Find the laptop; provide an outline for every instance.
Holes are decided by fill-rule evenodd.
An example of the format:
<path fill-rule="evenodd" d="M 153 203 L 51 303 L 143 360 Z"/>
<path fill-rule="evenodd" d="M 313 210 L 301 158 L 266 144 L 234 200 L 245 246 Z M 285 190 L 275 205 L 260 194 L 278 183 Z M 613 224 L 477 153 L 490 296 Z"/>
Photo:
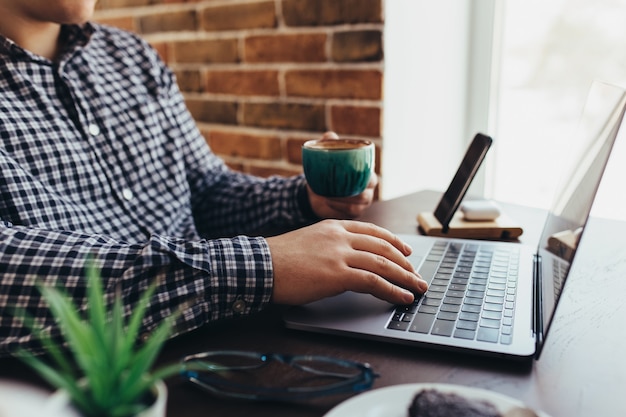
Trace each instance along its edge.
<path fill-rule="evenodd" d="M 578 128 L 578 138 L 568 142 L 568 149 L 575 145 L 578 149 L 567 158 L 562 153 L 553 157 L 555 166 L 563 167 L 563 183 L 557 190 L 552 208 L 548 211 L 538 247 L 512 242 L 411 235 L 399 236 L 413 247 L 412 263 L 429 284 L 428 291 L 411 305 L 393 305 L 367 294 L 351 292 L 289 309 L 284 314 L 286 328 L 432 348 L 494 356 L 507 359 L 527 360 L 539 357 L 551 324 L 560 295 L 567 282 L 567 276 L 576 269 L 575 256 L 603 173 L 623 120 L 626 107 L 626 93 L 623 88 L 605 83 L 593 82 Z"/>

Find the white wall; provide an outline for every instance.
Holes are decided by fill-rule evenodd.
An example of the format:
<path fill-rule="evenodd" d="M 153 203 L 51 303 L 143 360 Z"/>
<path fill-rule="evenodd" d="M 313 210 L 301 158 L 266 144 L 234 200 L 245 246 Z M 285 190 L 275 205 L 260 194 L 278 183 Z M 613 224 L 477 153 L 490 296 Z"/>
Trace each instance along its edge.
<path fill-rule="evenodd" d="M 385 56 L 382 178 L 381 197 L 387 199 L 423 189 L 444 190 L 449 183 L 474 133 L 479 130 L 486 134 L 487 111 L 467 112 L 478 101 L 488 103 L 488 97 L 482 100 L 478 94 L 485 89 L 488 96 L 489 86 L 481 84 L 490 74 L 481 74 L 481 67 L 469 58 L 481 57 L 489 68 L 491 51 L 471 51 L 477 42 L 482 45 L 486 39 L 469 35 L 477 24 L 484 24 L 477 16 L 476 5 L 486 3 L 492 8 L 492 2 L 447 0 L 386 0 L 385 5 L 385 21 L 384 44 Z"/>

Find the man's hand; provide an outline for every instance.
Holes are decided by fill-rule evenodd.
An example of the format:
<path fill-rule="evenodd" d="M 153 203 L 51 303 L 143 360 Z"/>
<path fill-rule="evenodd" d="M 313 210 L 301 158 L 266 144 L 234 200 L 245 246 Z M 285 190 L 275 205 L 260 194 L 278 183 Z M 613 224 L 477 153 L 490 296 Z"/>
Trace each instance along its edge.
<path fill-rule="evenodd" d="M 274 270 L 273 302 L 283 304 L 302 304 L 349 291 L 369 293 L 381 299 L 397 304 L 407 304 L 413 301 L 415 293 L 424 293 L 428 284 L 420 278 L 406 257 L 411 253 L 411 248 L 391 232 L 372 224 L 354 221 L 325 220 L 316 224 L 281 235 L 267 239 L 271 252 Z"/>

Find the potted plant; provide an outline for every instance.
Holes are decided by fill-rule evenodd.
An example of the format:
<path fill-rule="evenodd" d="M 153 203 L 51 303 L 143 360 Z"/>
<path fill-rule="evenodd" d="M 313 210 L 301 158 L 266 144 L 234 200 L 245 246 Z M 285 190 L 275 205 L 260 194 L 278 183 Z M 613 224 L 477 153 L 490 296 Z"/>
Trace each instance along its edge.
<path fill-rule="evenodd" d="M 54 342 L 49 335 L 33 324 L 34 320 L 23 314 L 27 323 L 46 351 L 50 363 L 32 353 L 21 351 L 19 356 L 49 383 L 57 389 L 56 402 L 65 397 L 80 414 L 87 417 L 165 416 L 165 406 L 167 391 L 162 379 L 179 372 L 180 364 L 169 365 L 153 372 L 151 369 L 162 347 L 168 338 L 177 315 L 168 316 L 142 343 L 138 344 L 139 331 L 150 299 L 155 292 L 156 284 L 151 285 L 141 297 L 128 320 L 124 319 L 122 300 L 119 289 L 108 309 L 104 294 L 102 280 L 93 263 L 89 262 L 87 268 L 87 308 L 84 316 L 63 290 L 43 285 L 38 286 L 61 332 L 66 349 Z M 159 414 L 145 413 L 155 407 L 160 408 Z"/>

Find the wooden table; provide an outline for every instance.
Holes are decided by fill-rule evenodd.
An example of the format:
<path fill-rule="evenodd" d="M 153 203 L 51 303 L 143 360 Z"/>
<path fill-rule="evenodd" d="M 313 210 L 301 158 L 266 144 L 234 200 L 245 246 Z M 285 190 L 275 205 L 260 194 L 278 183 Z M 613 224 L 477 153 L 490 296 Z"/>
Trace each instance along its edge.
<path fill-rule="evenodd" d="M 370 363 L 380 375 L 373 388 L 405 383 L 449 383 L 484 388 L 514 397 L 555 417 L 626 416 L 626 360 L 622 357 L 626 351 L 626 304 L 623 300 L 626 288 L 626 223 L 593 219 L 588 233 L 580 244 L 588 254 L 575 260 L 582 263 L 583 273 L 571 277 L 556 313 L 556 319 L 540 359 L 524 364 L 408 347 L 336 336 L 312 334 L 284 328 L 281 318 L 282 308 L 275 306 L 255 316 L 215 324 L 170 341 L 159 360 L 164 363 L 177 360 L 186 354 L 215 349 L 238 349 L 301 354 L 305 353 L 328 355 Z M 168 417 L 269 416 L 322 416 L 346 396 L 302 404 L 246 403 L 217 399 L 175 378 L 167 382 L 169 389 Z M 379 224 L 397 233 L 418 233 L 415 219 L 417 212 L 432 210 L 438 201 L 439 193 L 424 191 L 387 201 L 377 202 L 362 219 Z M 539 210 L 505 205 L 506 213 L 524 226 L 523 242 L 536 244 L 545 213 Z M 19 364 L 5 360 L 0 362 L 0 377 L 18 377 L 23 370 Z"/>

